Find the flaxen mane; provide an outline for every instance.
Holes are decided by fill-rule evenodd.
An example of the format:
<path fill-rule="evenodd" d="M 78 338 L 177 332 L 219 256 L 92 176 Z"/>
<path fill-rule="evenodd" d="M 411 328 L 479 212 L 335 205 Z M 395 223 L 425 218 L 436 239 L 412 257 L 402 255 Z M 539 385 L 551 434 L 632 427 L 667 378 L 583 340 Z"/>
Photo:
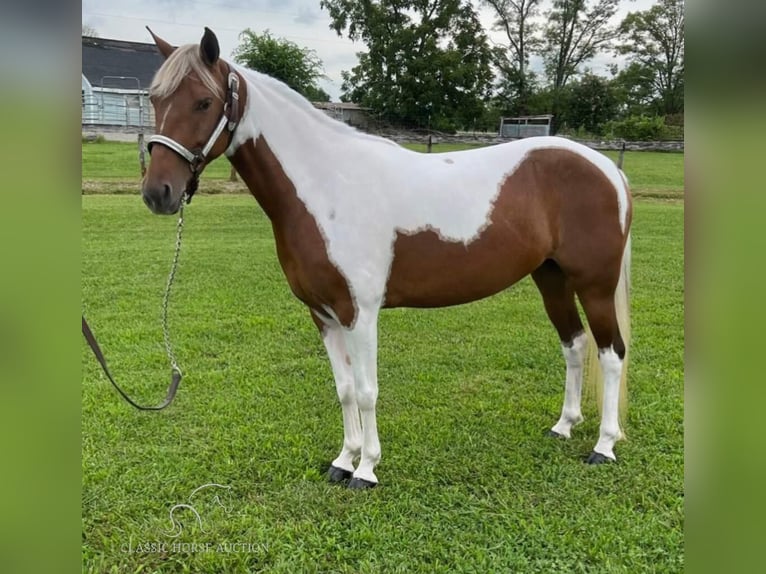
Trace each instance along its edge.
<path fill-rule="evenodd" d="M 199 51 L 199 45 L 189 44 L 177 48 L 167 59 L 155 75 L 149 90 L 150 95 L 161 99 L 169 96 L 174 93 L 183 79 L 193 72 L 202 83 L 221 99 L 223 98 L 223 90 L 201 58 Z"/>

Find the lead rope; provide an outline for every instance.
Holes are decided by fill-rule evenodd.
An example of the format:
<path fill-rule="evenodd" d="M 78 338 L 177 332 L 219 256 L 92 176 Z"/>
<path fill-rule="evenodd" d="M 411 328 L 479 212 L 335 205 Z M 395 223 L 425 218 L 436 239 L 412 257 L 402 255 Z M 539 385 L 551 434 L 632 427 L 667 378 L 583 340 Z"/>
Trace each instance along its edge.
<path fill-rule="evenodd" d="M 138 410 L 157 411 L 164 409 L 173 401 L 182 378 L 182 373 L 177 363 L 170 339 L 168 323 L 168 306 L 171 289 L 175 276 L 179 259 L 181 245 L 183 225 L 183 208 L 188 194 L 184 193 L 180 202 L 175 251 L 162 302 L 162 325 L 165 348 L 171 367 L 171 380 L 165 400 L 157 406 L 145 406 L 137 404 L 119 386 L 109 370 L 103 353 L 84 316 L 82 316 L 82 332 L 108 379 L 114 387 L 127 402 Z M 144 135 L 139 133 L 139 160 L 142 178 L 146 175 Z"/>
<path fill-rule="evenodd" d="M 180 252 L 183 226 L 183 208 L 186 194 L 183 195 L 179 210 L 179 219 L 177 225 L 177 231 L 175 251 L 162 302 L 162 322 L 163 334 L 166 352 L 171 366 L 171 380 L 165 400 L 157 406 L 146 406 L 140 405 L 131 399 L 116 382 L 108 368 L 105 358 L 84 316 L 82 318 L 82 332 L 108 379 L 123 398 L 137 410 L 158 411 L 167 407 L 174 399 L 182 377 L 182 373 L 177 363 L 170 339 L 168 324 L 168 303 L 178 264 Z"/>
<path fill-rule="evenodd" d="M 185 192 L 181 199 L 179 211 L 179 218 L 177 224 L 177 233 L 176 238 L 175 251 L 167 281 L 162 303 L 162 326 L 165 348 L 172 370 L 182 376 L 182 373 L 177 362 L 170 339 L 168 320 L 168 308 L 171 290 L 174 281 L 180 254 L 184 219 L 183 218 L 184 205 L 186 198 Z"/>

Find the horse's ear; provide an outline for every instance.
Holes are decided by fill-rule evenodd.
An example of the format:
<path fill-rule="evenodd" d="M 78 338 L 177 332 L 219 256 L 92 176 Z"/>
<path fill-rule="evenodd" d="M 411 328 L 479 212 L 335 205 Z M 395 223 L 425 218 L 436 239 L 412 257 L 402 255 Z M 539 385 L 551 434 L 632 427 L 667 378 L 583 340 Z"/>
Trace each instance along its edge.
<path fill-rule="evenodd" d="M 150 33 L 155 43 L 163 57 L 167 59 L 170 55 L 176 48 L 164 40 L 155 35 L 151 29 L 147 25 L 146 28 Z"/>
<path fill-rule="evenodd" d="M 217 62 L 220 52 L 219 44 L 216 36 L 209 28 L 205 27 L 205 31 L 200 44 L 200 51 L 202 59 L 207 65 L 211 66 Z"/>

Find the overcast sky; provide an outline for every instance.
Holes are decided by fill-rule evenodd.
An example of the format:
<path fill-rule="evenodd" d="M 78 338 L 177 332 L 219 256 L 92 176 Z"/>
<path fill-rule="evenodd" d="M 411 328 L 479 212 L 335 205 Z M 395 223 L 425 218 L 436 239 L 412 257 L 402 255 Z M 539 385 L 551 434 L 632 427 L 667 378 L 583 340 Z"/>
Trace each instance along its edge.
<path fill-rule="evenodd" d="M 319 83 L 335 101 L 339 99 L 342 80 L 341 70 L 350 70 L 357 63 L 356 52 L 365 51 L 364 44 L 350 42 L 329 29 L 330 17 L 319 8 L 319 0 L 122 0 L 82 0 L 82 22 L 94 28 L 100 37 L 140 42 L 151 42 L 151 37 L 144 27 L 149 25 L 156 34 L 175 45 L 199 42 L 205 26 L 211 27 L 219 39 L 222 57 L 230 60 L 233 49 L 238 45 L 238 33 L 249 27 L 257 33 L 269 29 L 273 35 L 286 38 L 300 45 L 314 50 L 322 61 L 327 78 Z M 620 10 L 614 21 L 619 21 L 630 11 L 644 10 L 654 4 L 656 0 L 622 0 Z M 605 74 L 607 64 L 619 61 L 604 53 L 588 65 L 596 72 Z M 481 9 L 480 14 L 486 30 L 491 28 L 492 14 L 488 9 Z M 503 43 L 503 33 L 490 32 L 490 38 L 497 43 Z M 532 60 L 532 68 L 538 67 L 540 63 Z"/>

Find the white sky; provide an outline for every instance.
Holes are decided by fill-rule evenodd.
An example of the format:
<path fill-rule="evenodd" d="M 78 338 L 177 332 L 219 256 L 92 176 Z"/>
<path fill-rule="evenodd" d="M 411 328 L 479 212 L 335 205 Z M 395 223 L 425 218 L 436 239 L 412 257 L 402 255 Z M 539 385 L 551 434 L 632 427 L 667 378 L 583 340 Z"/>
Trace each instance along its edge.
<path fill-rule="evenodd" d="M 330 19 L 326 12 L 319 8 L 319 0 L 121 0 L 82 0 L 82 21 L 95 29 L 100 37 L 139 42 L 151 42 L 151 38 L 144 26 L 150 26 L 155 33 L 174 45 L 199 42 L 205 25 L 209 27 L 217 34 L 223 58 L 230 59 L 233 50 L 239 44 L 238 33 L 249 27 L 259 34 L 268 28 L 273 35 L 286 38 L 300 45 L 314 50 L 322 61 L 327 79 L 320 81 L 320 85 L 330 94 L 333 100 L 338 100 L 342 84 L 341 71 L 350 69 L 357 64 L 356 52 L 365 51 L 364 44 L 352 42 L 338 36 L 329 27 Z M 614 21 L 618 22 L 630 11 L 644 10 L 654 4 L 656 0 L 623 0 Z M 594 72 L 606 74 L 606 65 L 619 61 L 610 54 L 603 54 L 587 64 Z M 491 27 L 492 13 L 485 8 L 479 12 L 486 30 Z M 490 31 L 490 39 L 503 44 L 504 34 Z M 539 61 L 532 60 L 533 69 L 539 66 Z"/>

